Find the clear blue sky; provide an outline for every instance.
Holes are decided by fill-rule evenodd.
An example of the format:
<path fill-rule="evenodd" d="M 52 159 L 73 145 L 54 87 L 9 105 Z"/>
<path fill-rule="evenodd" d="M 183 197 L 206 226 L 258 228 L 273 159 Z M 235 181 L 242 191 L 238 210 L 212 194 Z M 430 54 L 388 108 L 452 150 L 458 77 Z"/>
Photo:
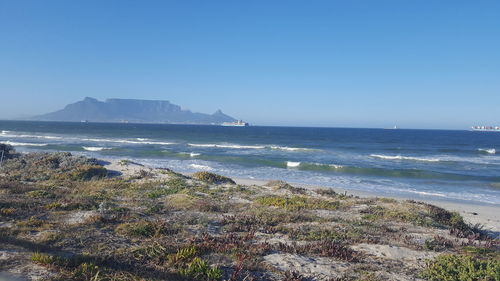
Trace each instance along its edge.
<path fill-rule="evenodd" d="M 164 99 L 195 111 L 211 113 L 220 108 L 227 113 L 255 124 L 279 125 L 378 127 L 445 128 L 465 128 L 474 124 L 500 124 L 500 1 L 493 0 L 447 1 L 376 1 L 372 0 L 316 1 L 254 1 L 193 1 L 55 0 L 0 0 L 0 118 L 10 118 L 48 112 L 89 96 L 101 99 L 116 97 L 123 98 Z"/>

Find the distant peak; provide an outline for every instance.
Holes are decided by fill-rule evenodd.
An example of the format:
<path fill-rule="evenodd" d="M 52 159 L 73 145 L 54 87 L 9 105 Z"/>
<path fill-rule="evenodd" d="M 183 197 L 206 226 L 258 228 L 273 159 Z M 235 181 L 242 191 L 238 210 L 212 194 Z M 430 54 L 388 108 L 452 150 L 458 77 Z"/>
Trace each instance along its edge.
<path fill-rule="evenodd" d="M 83 101 L 88 102 L 97 102 L 98 100 L 94 98 L 90 97 L 85 97 Z"/>
<path fill-rule="evenodd" d="M 225 114 L 219 109 L 214 114 L 194 113 L 188 110 L 182 110 L 180 106 L 173 104 L 165 100 L 118 99 L 107 99 L 103 101 L 90 97 L 86 97 L 82 100 L 68 105 L 63 109 L 50 113 L 33 117 L 32 119 L 52 121 L 75 121 L 88 120 L 94 122 L 124 122 L 122 121 L 141 123 L 173 123 L 196 124 L 221 124 L 225 122 L 234 122 L 235 119 Z"/>

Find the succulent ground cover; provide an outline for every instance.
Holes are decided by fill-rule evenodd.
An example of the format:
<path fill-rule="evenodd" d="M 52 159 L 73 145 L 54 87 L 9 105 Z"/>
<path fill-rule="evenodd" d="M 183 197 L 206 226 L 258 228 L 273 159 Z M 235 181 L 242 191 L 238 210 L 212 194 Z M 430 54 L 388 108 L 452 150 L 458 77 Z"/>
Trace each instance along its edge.
<path fill-rule="evenodd" d="M 460 215 L 426 203 L 382 198 L 360 198 L 323 189 L 314 190 L 295 187 L 283 182 L 274 182 L 261 186 L 241 186 L 226 177 L 204 172 L 188 177 L 166 169 L 145 169 L 133 175 L 108 171 L 96 160 L 64 153 L 15 154 L 4 162 L 0 170 L 0 271 L 11 276 L 22 276 L 28 280 L 417 280 L 500 280 L 500 262 L 499 241 L 482 232 L 481 227 L 468 224 Z M 132 165 L 127 161 L 122 161 L 119 166 Z"/>

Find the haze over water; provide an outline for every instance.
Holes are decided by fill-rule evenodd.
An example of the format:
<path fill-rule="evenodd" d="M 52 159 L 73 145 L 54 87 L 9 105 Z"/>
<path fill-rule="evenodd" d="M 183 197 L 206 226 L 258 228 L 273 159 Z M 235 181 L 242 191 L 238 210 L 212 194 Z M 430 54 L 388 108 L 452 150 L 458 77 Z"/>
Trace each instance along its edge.
<path fill-rule="evenodd" d="M 9 143 L 19 151 L 65 151 L 101 158 L 129 159 L 143 164 L 168 168 L 182 172 L 209 171 L 233 177 L 268 180 L 279 179 L 291 182 L 373 192 L 383 195 L 402 196 L 418 199 L 435 199 L 479 203 L 500 204 L 500 154 L 500 133 L 462 131 L 428 130 L 271 127 L 234 127 L 178 125 L 125 124 L 0 121 L 0 142 Z"/>

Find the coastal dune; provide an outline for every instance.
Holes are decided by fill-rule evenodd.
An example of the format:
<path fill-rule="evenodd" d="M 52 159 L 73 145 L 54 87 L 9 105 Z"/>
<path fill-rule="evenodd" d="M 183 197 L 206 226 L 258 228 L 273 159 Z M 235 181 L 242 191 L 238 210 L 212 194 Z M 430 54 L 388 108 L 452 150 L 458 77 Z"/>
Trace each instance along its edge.
<path fill-rule="evenodd" d="M 488 263 L 492 270 L 470 273 L 489 278 L 500 268 L 500 252 L 498 248 L 498 221 L 494 216 L 499 209 L 492 207 L 475 208 L 468 206 L 448 205 L 446 209 L 428 203 L 400 198 L 388 198 L 323 187 L 298 185 L 276 180 L 264 181 L 235 179 L 205 171 L 182 175 L 165 167 L 152 167 L 126 159 L 95 159 L 63 153 L 39 153 L 17 154 L 11 151 L 0 170 L 0 244 L 1 276 L 26 280 L 55 279 L 62 280 L 97 280 L 101 278 L 115 280 L 376 280 L 432 280 L 437 273 L 455 281 L 452 271 L 439 271 L 443 264 L 454 264 L 458 269 L 472 262 L 480 268 Z"/>

